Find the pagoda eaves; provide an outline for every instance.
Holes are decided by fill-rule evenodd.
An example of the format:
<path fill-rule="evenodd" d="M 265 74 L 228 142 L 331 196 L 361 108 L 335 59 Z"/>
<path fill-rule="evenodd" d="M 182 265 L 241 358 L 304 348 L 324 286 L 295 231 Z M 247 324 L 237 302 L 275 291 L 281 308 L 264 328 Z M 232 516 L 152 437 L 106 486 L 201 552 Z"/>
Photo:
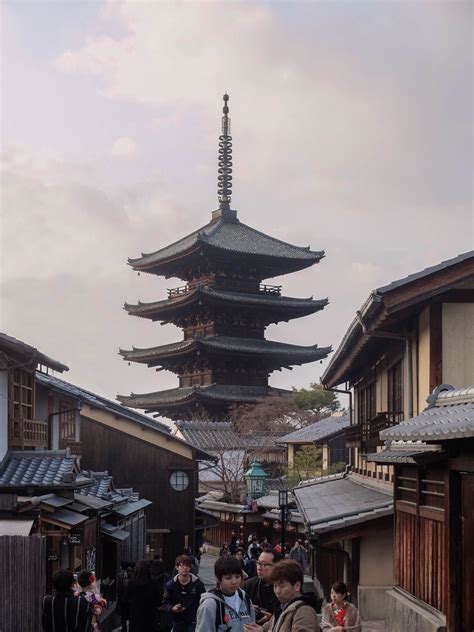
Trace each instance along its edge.
<path fill-rule="evenodd" d="M 267 235 L 239 221 L 235 210 L 230 209 L 232 186 L 232 148 L 228 102 L 229 97 L 224 95 L 222 130 L 219 142 L 218 210 L 213 211 L 209 223 L 168 246 L 128 261 L 133 270 L 185 280 L 186 286 L 169 290 L 169 299 L 148 303 L 124 304 L 128 314 L 176 325 L 183 329 L 183 341 L 146 349 L 120 350 L 121 355 L 128 361 L 144 363 L 151 367 L 173 371 L 179 378 L 179 388 L 139 395 L 117 396 L 123 404 L 177 419 L 203 419 L 226 420 L 231 404 L 253 404 L 264 397 L 288 392 L 268 386 L 268 377 L 274 370 L 323 359 L 333 350 L 329 347 L 301 346 L 265 340 L 264 333 L 268 325 L 314 313 L 324 308 L 329 300 L 301 299 L 281 296 L 281 286 L 262 285 L 263 280 L 305 269 L 319 262 L 326 253 L 294 245 Z"/>

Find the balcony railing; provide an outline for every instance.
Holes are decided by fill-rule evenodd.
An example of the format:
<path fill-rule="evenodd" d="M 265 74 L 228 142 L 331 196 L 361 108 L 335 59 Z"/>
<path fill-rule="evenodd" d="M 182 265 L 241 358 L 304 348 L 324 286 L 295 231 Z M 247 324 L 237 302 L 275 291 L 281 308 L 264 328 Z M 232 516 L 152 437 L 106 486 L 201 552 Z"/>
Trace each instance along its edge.
<path fill-rule="evenodd" d="M 383 430 L 399 423 L 403 418 L 403 412 L 381 412 L 371 419 L 365 421 L 361 424 L 356 424 L 350 427 L 346 431 L 346 445 L 349 447 L 360 447 L 363 445 L 366 447 L 374 447 L 383 443 L 378 434 Z"/>
<path fill-rule="evenodd" d="M 202 279 L 198 281 L 192 281 L 185 285 L 167 289 L 168 297 L 170 299 L 182 296 L 194 290 L 198 287 L 204 287 L 214 285 L 214 279 L 208 278 L 210 279 Z M 220 286 L 214 286 L 224 290 L 235 290 L 243 292 L 255 293 L 255 286 L 246 286 L 246 283 L 236 282 L 222 287 Z M 258 293 L 275 295 L 280 296 L 282 287 L 281 285 L 260 284 L 258 288 Z"/>
<path fill-rule="evenodd" d="M 29 420 L 21 418 L 14 418 L 10 420 L 9 445 L 10 449 L 48 448 L 48 425 L 46 421 Z"/>

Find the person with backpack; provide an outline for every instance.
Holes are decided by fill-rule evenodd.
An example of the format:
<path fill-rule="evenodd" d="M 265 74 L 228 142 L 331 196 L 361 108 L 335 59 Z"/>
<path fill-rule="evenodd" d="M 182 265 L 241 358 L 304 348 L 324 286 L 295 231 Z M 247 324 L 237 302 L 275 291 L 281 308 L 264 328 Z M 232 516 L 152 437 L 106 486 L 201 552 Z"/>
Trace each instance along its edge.
<path fill-rule="evenodd" d="M 67 570 L 58 570 L 53 577 L 54 594 L 43 597 L 42 616 L 42 627 L 44 632 L 90 632 L 92 616 L 92 606 L 84 596 L 75 596 L 73 592 L 74 577 L 73 573 Z"/>
<path fill-rule="evenodd" d="M 177 572 L 173 579 L 166 583 L 163 599 L 163 609 L 171 614 L 173 621 L 173 632 L 194 632 L 196 623 L 196 615 L 201 596 L 205 591 L 204 583 L 195 575 L 191 573 L 192 563 L 192 559 L 186 555 L 181 555 L 176 558 L 175 565 Z"/>
<path fill-rule="evenodd" d="M 261 627 L 254 623 L 249 624 L 244 626 L 244 632 L 319 632 L 320 629 L 316 612 L 316 600 L 314 594 L 303 594 L 302 589 L 304 578 L 303 570 L 300 564 L 293 560 L 284 560 L 279 562 L 273 567 L 271 575 L 274 591 L 281 605 L 281 613 L 278 617 L 275 615 Z"/>
<path fill-rule="evenodd" d="M 196 632 L 243 632 L 245 624 L 255 622 L 255 612 L 250 598 L 240 587 L 242 580 L 242 568 L 238 560 L 234 557 L 224 557 L 217 560 L 214 566 L 214 571 L 216 579 L 216 588 L 210 590 L 202 595 L 197 614 Z M 262 629 L 257 626 L 258 631 Z"/>

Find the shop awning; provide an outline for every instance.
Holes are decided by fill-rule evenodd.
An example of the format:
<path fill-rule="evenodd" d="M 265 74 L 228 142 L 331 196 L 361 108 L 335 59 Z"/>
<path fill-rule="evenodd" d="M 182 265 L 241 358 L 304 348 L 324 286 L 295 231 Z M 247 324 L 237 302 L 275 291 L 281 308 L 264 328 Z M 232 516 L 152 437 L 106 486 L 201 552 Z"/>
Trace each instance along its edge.
<path fill-rule="evenodd" d="M 107 536 L 116 541 L 121 542 L 125 540 L 129 537 L 130 533 L 117 527 L 106 523 L 106 524 L 101 525 L 101 533 L 105 536 Z"/>
<path fill-rule="evenodd" d="M 28 536 L 32 528 L 34 521 L 30 519 L 26 520 L 4 519 L 6 520 L 0 520 L 0 536 L 9 536 L 13 535 L 20 536 Z"/>
<path fill-rule="evenodd" d="M 88 520 L 88 516 L 83 515 L 66 509 L 61 509 L 53 513 L 49 513 L 43 512 L 41 515 L 42 522 L 68 528 L 72 528 L 77 526 Z"/>

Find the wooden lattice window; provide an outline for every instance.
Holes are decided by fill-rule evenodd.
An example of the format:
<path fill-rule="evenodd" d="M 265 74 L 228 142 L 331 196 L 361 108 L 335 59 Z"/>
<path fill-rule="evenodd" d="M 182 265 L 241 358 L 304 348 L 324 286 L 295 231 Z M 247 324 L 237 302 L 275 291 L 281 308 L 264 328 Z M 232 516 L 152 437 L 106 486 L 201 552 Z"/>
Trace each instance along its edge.
<path fill-rule="evenodd" d="M 21 369 L 16 369 L 13 371 L 12 388 L 12 407 L 13 419 L 17 419 L 34 420 L 34 374 Z"/>
<path fill-rule="evenodd" d="M 363 424 L 374 418 L 376 414 L 376 394 L 375 381 L 374 381 L 358 392 L 358 423 Z"/>
<path fill-rule="evenodd" d="M 426 468 L 421 479 L 421 498 L 420 505 L 444 510 L 445 492 L 444 472 L 442 470 L 431 467 L 432 468 Z"/>
<path fill-rule="evenodd" d="M 399 469 L 396 479 L 396 487 L 395 492 L 397 500 L 404 501 L 416 505 L 418 496 L 418 486 L 417 467 L 403 466 L 399 468 Z"/>
<path fill-rule="evenodd" d="M 70 404 L 64 403 L 60 403 L 59 410 L 60 410 L 59 419 L 59 427 L 60 449 L 67 447 L 67 440 L 70 439 L 75 440 L 76 424 L 76 410 L 71 408 Z"/>
<path fill-rule="evenodd" d="M 388 411 L 390 419 L 393 423 L 397 423 L 403 419 L 403 382 L 402 361 L 400 360 L 388 370 Z"/>

